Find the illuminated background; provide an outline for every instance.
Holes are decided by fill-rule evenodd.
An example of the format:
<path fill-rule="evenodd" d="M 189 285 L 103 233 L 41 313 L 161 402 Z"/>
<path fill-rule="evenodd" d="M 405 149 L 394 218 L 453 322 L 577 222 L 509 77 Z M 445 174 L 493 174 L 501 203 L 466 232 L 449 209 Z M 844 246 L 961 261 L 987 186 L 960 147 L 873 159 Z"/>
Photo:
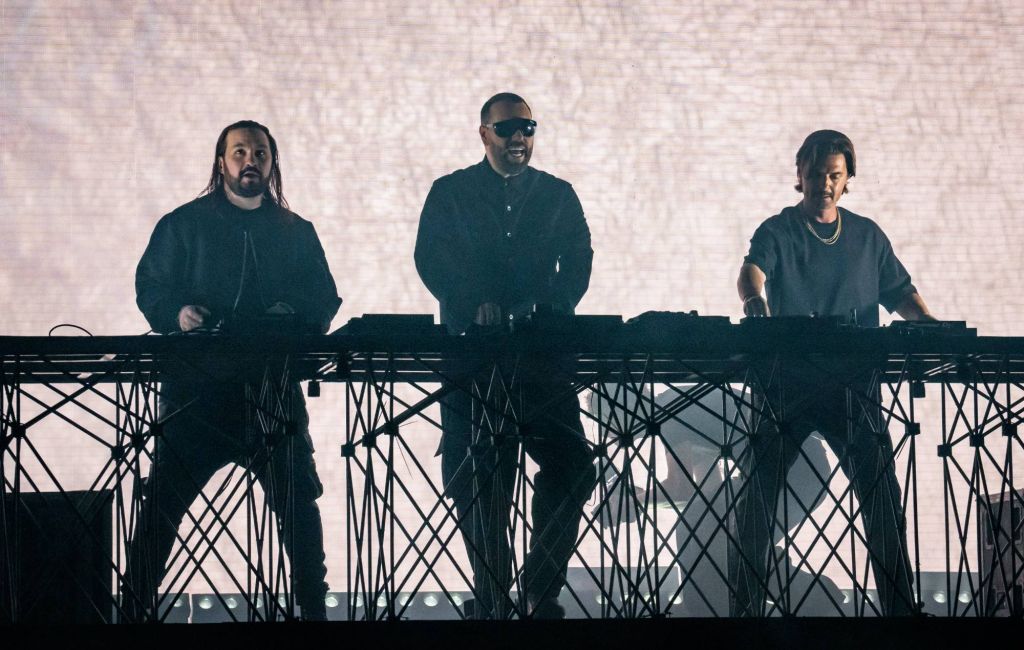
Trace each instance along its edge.
<path fill-rule="evenodd" d="M 133 271 L 158 217 L 195 196 L 205 186 L 217 132 L 229 122 L 248 117 L 269 125 L 281 145 L 285 192 L 294 210 L 315 223 L 345 302 L 334 326 L 367 312 L 436 312 L 436 305 L 418 278 L 411 260 L 419 209 L 433 179 L 483 157 L 476 129 L 480 104 L 494 92 L 512 90 L 527 98 L 539 123 L 533 164 L 571 182 L 581 198 L 594 238 L 593 282 L 578 311 L 632 315 L 653 308 L 740 317 L 734 281 L 750 235 L 763 219 L 796 202 L 793 155 L 806 133 L 823 127 L 845 131 L 857 145 L 859 173 L 842 205 L 878 221 L 932 309 L 940 317 L 966 320 L 986 335 L 1021 334 L 1024 222 L 1016 213 L 1024 200 L 1018 160 L 1024 148 L 1024 5 L 1017 0 L 872 2 L 803 0 L 534 2 L 105 2 L 0 0 L 0 335 L 44 334 L 56 323 L 74 322 L 97 334 L 137 334 L 149 328 L 134 305 Z M 339 433 L 314 411 L 320 466 L 331 500 L 340 498 L 342 470 L 336 454 Z M 54 450 L 74 470 L 80 463 L 73 446 Z M 330 527 L 337 532 L 341 516 L 325 505 Z"/>

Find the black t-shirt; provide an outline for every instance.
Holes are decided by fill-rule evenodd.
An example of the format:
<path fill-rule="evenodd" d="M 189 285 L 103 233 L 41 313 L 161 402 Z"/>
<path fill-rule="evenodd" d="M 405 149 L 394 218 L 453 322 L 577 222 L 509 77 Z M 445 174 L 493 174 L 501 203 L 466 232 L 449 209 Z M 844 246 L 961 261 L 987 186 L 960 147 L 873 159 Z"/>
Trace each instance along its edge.
<path fill-rule="evenodd" d="M 771 314 L 781 316 L 810 315 L 850 317 L 854 309 L 858 325 L 875 327 L 879 325 L 879 303 L 891 313 L 906 295 L 917 292 L 905 268 L 895 255 L 887 237 L 873 221 L 840 208 L 842 231 L 834 245 L 828 245 L 813 236 L 807 227 L 808 222 L 799 208 L 794 205 L 762 223 L 752 237 L 749 251 L 743 261 L 758 266 L 765 274 L 767 299 Z M 824 240 L 834 234 L 837 224 L 814 224 L 815 230 Z"/>

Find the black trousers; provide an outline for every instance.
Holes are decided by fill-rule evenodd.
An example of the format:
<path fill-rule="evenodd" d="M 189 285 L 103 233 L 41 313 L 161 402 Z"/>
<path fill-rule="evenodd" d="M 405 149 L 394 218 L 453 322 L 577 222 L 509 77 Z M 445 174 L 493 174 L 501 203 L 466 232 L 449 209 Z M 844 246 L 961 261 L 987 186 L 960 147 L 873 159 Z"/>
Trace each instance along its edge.
<path fill-rule="evenodd" d="M 565 582 L 568 562 L 574 551 L 584 507 L 596 483 L 593 452 L 583 433 L 577 396 L 567 383 L 532 383 L 521 385 L 511 399 L 491 400 L 493 409 L 488 409 L 466 392 L 451 393 L 442 402 L 442 470 L 446 495 L 453 500 L 473 572 L 477 618 L 506 618 L 511 610 L 509 594 L 513 581 L 510 532 L 512 507 L 521 449 L 538 465 L 531 505 L 532 529 L 520 584 L 532 602 L 557 597 Z M 505 409 L 511 418 L 502 418 L 497 412 Z"/>
<path fill-rule="evenodd" d="M 768 552 L 775 521 L 776 503 L 790 467 L 798 457 L 802 443 L 812 431 L 818 431 L 836 454 L 859 502 L 866 543 L 883 615 L 896 616 L 915 613 L 910 562 L 906 544 L 906 525 L 894 463 L 892 444 L 881 415 L 879 387 L 866 376 L 871 373 L 851 366 L 832 372 L 803 360 L 789 361 L 780 371 L 777 367 L 770 386 L 755 388 L 753 426 L 748 449 L 740 464 L 748 484 L 737 497 L 735 526 L 739 547 L 730 560 L 734 596 L 732 614 L 739 616 L 764 616 L 766 591 L 772 561 Z M 765 369 L 762 378 L 772 374 Z"/>
<path fill-rule="evenodd" d="M 249 470 L 264 491 L 266 502 L 279 520 L 283 542 L 290 559 L 296 600 L 305 619 L 325 618 L 326 573 L 322 523 L 316 499 L 324 492 L 316 471 L 304 402 L 297 383 L 288 388 L 292 426 L 271 420 L 258 427 L 253 421 L 254 409 L 247 407 L 243 384 L 186 386 L 164 383 L 159 406 L 160 420 L 165 422 L 162 435 L 156 439 L 155 458 L 143 488 L 143 499 L 135 532 L 129 545 L 124 604 L 132 620 L 149 620 L 159 615 L 154 608 L 155 590 L 163 580 L 179 526 L 189 508 L 213 474 L 231 462 Z"/>

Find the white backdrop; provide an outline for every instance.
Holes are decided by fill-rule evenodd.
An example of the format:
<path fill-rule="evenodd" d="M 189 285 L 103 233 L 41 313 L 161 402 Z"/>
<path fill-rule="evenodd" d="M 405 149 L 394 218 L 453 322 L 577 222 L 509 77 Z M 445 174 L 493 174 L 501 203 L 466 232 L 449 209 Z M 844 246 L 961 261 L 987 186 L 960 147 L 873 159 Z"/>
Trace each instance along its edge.
<path fill-rule="evenodd" d="M 433 179 L 483 157 L 476 130 L 480 104 L 494 92 L 512 90 L 527 98 L 539 123 L 533 164 L 574 183 L 594 234 L 594 275 L 579 312 L 636 314 L 649 308 L 741 316 L 733 283 L 749 237 L 760 221 L 797 200 L 793 157 L 805 134 L 822 127 L 845 131 L 857 145 L 859 174 L 842 204 L 879 222 L 936 315 L 967 321 L 985 335 L 1021 334 L 1024 222 L 1015 213 L 1024 200 L 1018 167 L 1024 140 L 1024 4 L 1016 0 L 880 1 L 737 0 L 730 2 L 529 1 L 333 2 L 112 2 L 0 0 L 0 335 L 44 334 L 55 323 L 74 322 L 97 334 L 139 334 L 148 328 L 134 305 L 133 270 L 158 217 L 197 195 L 207 180 L 215 138 L 224 124 L 252 118 L 269 125 L 281 147 L 285 194 L 296 211 L 315 222 L 345 303 L 333 326 L 366 312 L 437 312 L 414 270 L 412 252 L 420 207 Z M 315 422 L 321 469 L 330 491 L 341 489 L 336 432 L 320 417 Z M 64 448 L 68 465 L 79 466 L 72 449 Z M 324 508 L 335 531 L 341 517 Z"/>

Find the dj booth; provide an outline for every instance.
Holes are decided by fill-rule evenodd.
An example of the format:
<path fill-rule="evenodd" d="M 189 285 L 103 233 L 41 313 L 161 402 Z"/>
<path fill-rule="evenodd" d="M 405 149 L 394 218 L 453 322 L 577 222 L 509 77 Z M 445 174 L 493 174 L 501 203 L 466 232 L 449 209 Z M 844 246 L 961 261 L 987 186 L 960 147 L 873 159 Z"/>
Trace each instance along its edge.
<path fill-rule="evenodd" d="M 484 550 L 466 547 L 440 470 L 441 406 L 454 394 L 466 395 L 475 445 L 500 450 L 516 467 L 503 526 L 512 576 L 503 617 L 528 617 L 523 560 L 535 535 L 531 510 L 535 470 L 522 434 L 546 415 L 546 407 L 568 396 L 578 402 L 595 475 L 578 477 L 596 485 L 585 507 L 560 601 L 570 617 L 616 618 L 749 615 L 876 616 L 888 613 L 882 567 L 894 565 L 870 538 L 906 536 L 913 610 L 945 616 L 1020 616 L 1024 607 L 1024 484 L 1020 425 L 1024 417 L 1024 338 L 980 337 L 961 323 L 907 324 L 864 330 L 829 319 L 747 319 L 740 323 L 693 314 L 652 313 L 624 324 L 620 317 L 538 315 L 512 326 L 451 337 L 428 316 L 364 316 L 329 337 L 208 334 L 130 337 L 0 337 L 0 477 L 3 483 L 0 621 L 173 621 L 289 619 L 299 615 L 283 541 L 292 523 L 275 515 L 246 461 L 219 473 L 184 517 L 163 583 L 146 594 L 134 593 L 125 577 L 130 546 L 144 506 L 141 496 L 168 415 L 156 407 L 162 380 L 244 384 L 247 439 L 287 450 L 297 436 L 295 383 L 304 382 L 307 405 L 323 415 L 331 448 L 318 448 L 319 473 L 336 477 L 319 502 L 328 524 L 329 616 L 334 619 L 463 618 L 478 594 L 469 557 Z M 778 500 L 762 533 L 769 548 L 761 559 L 743 539 L 742 523 L 763 487 L 750 479 L 766 452 L 754 453 L 767 431 L 788 443 L 795 460 L 765 467 L 778 481 Z M 857 471 L 847 460 L 870 439 L 889 452 L 872 475 L 897 477 L 892 530 L 877 532 L 850 476 Z M 743 567 L 765 604 L 755 611 L 738 612 L 735 603 Z M 809 413 L 830 413 L 844 423 L 830 432 L 796 431 Z"/>

